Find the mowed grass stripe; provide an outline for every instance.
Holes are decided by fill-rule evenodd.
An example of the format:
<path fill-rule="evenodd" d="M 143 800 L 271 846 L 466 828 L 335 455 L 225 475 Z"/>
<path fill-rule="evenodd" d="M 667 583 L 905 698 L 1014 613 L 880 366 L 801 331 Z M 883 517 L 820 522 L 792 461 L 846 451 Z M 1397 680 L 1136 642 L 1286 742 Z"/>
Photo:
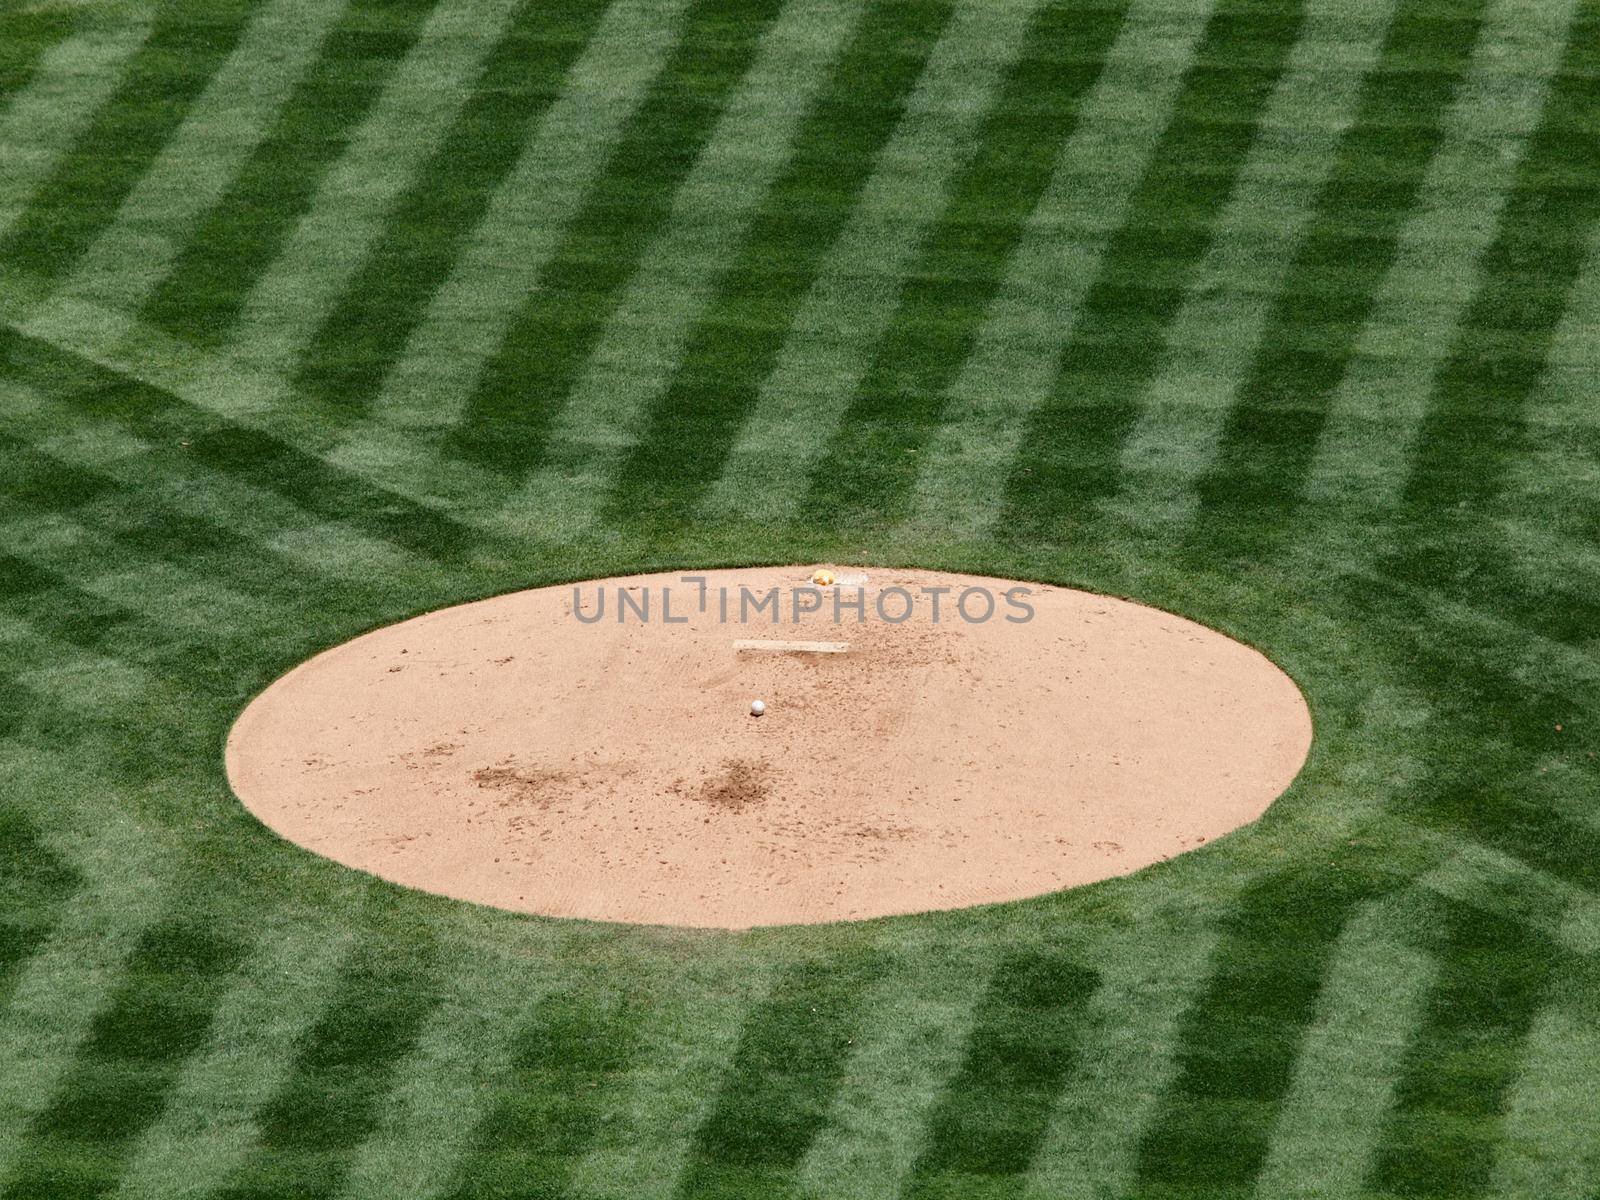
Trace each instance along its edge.
<path fill-rule="evenodd" d="M 23 89 L 33 80 L 41 60 L 53 48 L 77 31 L 78 21 L 72 11 L 48 10 L 31 10 L 18 8 L 0 12 L 0 113 L 13 95 Z"/>
<path fill-rule="evenodd" d="M 100 772 L 88 745 L 67 753 L 48 750 L 23 727 L 12 727 L 20 740 L 0 740 L 0 762 L 11 761 L 3 785 L 38 827 L 58 859 L 83 878 L 83 885 L 62 909 L 46 940 L 21 964 L 0 1022 L 0 1180 L 9 1180 L 27 1150 L 32 1123 L 47 1111 L 60 1086 L 72 1078 L 77 1054 L 94 1027 L 95 1019 L 115 997 L 125 964 L 145 933 L 171 914 L 168 897 L 182 885 L 126 812 L 97 805 L 88 813 L 83 807 L 98 798 L 64 782 L 97 777 L 105 788 L 119 786 L 116 775 Z M 36 796 L 52 797 L 51 825 L 63 831 L 58 837 L 21 799 Z M 69 722 L 53 732 L 52 740 L 79 726 Z"/>
<path fill-rule="evenodd" d="M 874 980 L 888 968 L 873 950 L 848 950 L 820 958 L 807 958 L 781 971 L 765 1000 L 750 1010 L 743 1024 L 733 1062 L 707 1117 L 701 1124 L 675 1194 L 682 1200 L 732 1200 L 749 1195 L 798 1196 L 796 1172 L 828 1119 L 854 1040 L 866 1021 L 865 1003 Z"/>
<path fill-rule="evenodd" d="M 1065 140 L 1050 183 L 1033 209 L 969 355 L 949 389 L 942 421 L 921 453 L 913 520 L 917 525 L 971 535 L 986 534 L 1000 514 L 1006 479 L 1029 413 L 1047 398 L 1061 352 L 1115 231 L 1121 227 L 1138 182 L 1170 118 L 1211 11 L 1209 2 L 1175 10 L 1154 0 L 1133 0 L 1093 92 L 1087 97 L 1073 133 Z"/>
<path fill-rule="evenodd" d="M 502 477 L 507 492 L 540 462 L 552 425 L 626 295 L 627 286 L 672 215 L 672 198 L 700 158 L 734 92 L 755 61 L 763 36 L 781 10 L 781 0 L 762 0 L 752 8 L 736 0 L 695 0 L 684 15 L 679 40 L 574 220 L 506 334 L 448 440 L 445 452 Z"/>
<path fill-rule="evenodd" d="M 1466 755 L 1471 769 L 1455 769 L 1450 758 L 1437 757 L 1428 773 L 1407 790 L 1400 810 L 1407 818 L 1463 841 L 1477 842 L 1575 889 L 1600 893 L 1600 832 L 1581 805 L 1553 802 L 1558 794 L 1535 763 L 1585 770 L 1582 746 L 1563 742 L 1560 729 L 1573 719 L 1574 698 L 1594 686 L 1593 655 L 1560 655 L 1518 619 L 1472 605 L 1473 577 L 1442 579 L 1418 562 L 1422 577 L 1415 585 L 1405 582 L 1412 562 L 1436 557 L 1449 537 L 1453 511 L 1439 514 L 1440 531 L 1402 527 L 1389 532 L 1374 553 L 1388 571 L 1337 579 L 1329 584 L 1328 596 L 1381 628 L 1385 652 L 1405 659 L 1411 684 L 1435 719 L 1449 723 L 1448 755 Z M 1472 564 L 1487 573 L 1505 570 L 1501 562 L 1482 552 Z M 1413 616 L 1426 606 L 1431 621 L 1417 624 Z"/>
<path fill-rule="evenodd" d="M 1402 231 L 1394 265 L 1378 292 L 1371 315 L 1337 388 L 1327 401 L 1327 413 L 1303 491 L 1310 502 L 1356 503 L 1374 511 L 1393 506 L 1404 484 L 1407 460 L 1432 387 L 1479 285 L 1486 253 L 1515 182 L 1524 142 L 1537 125 L 1553 75 L 1559 69 L 1568 28 L 1578 8 L 1577 0 L 1557 0 L 1533 9 L 1513 3 L 1491 3 L 1472 64 L 1445 127 L 1443 139 Z"/>
<path fill-rule="evenodd" d="M 1405 655 L 1411 685 L 1425 698 L 1433 721 L 1449 729 L 1451 738 L 1430 756 L 1428 774 L 1408 791 L 1406 812 L 1466 843 L 1478 842 L 1518 861 L 1505 870 L 1479 853 L 1429 877 L 1430 889 L 1448 892 L 1416 927 L 1431 935 L 1421 946 L 1439 962 L 1439 981 L 1429 996 L 1427 1016 L 1406 1057 L 1404 1076 L 1366 1190 L 1383 1194 L 1468 1196 L 1486 1193 L 1506 1130 L 1507 1097 L 1520 1070 L 1536 1014 L 1552 999 L 1548 990 L 1566 956 L 1549 929 L 1529 918 L 1550 909 L 1553 896 L 1600 890 L 1593 864 L 1600 853 L 1596 828 L 1548 788 L 1546 771 L 1562 758 L 1552 726 L 1570 704 L 1571 686 L 1560 671 L 1547 678 L 1520 667 L 1502 621 L 1464 621 L 1436 601 L 1428 623 L 1415 623 L 1416 601 L 1368 580 L 1349 583 L 1341 602 L 1373 616 L 1365 626 L 1395 639 L 1388 655 Z"/>
<path fill-rule="evenodd" d="M 202 912 L 161 924 L 145 932 L 125 965 L 116 992 L 96 1018 L 72 1070 L 46 1110 L 36 1116 L 3 1194 L 10 1200 L 45 1200 L 50 1197 L 81 1198 L 109 1195 L 116 1189 L 134 1144 L 157 1118 L 185 1062 L 202 1048 L 227 978 L 244 955 L 245 947 L 215 928 L 209 914 Z"/>
<path fill-rule="evenodd" d="M 127 520 L 95 522 L 94 513 L 75 513 L 53 519 L 53 532 L 67 544 L 67 548 L 21 544 L 0 555 L 0 564 L 11 578 L 7 598 L 7 614 L 31 633 L 34 645 L 9 664 L 14 682 L 25 683 L 30 677 L 27 655 L 40 659 L 33 671 L 50 674 L 49 647 L 63 653 L 59 669 L 87 669 L 95 663 L 106 669 L 105 685 L 109 690 L 116 679 L 126 688 L 148 692 L 144 699 L 171 703 L 196 689 L 215 685 L 227 676 L 228 643 L 191 634 L 187 642 L 173 635 L 172 625 L 156 605 L 138 606 L 92 590 L 93 579 L 77 582 L 81 570 L 72 552 L 83 558 L 90 546 L 97 551 L 127 527 Z M 87 729 L 95 726 L 94 704 L 83 704 L 78 716 Z M 102 569 L 127 567 L 126 547 Z M 136 754 L 137 739 L 122 739 L 130 757 Z M 0 462 L 16 458 L 4 452 L 4 439 L 0 437 Z M 230 647 L 234 653 L 242 652 L 248 643 L 241 639 Z M 38 509 L 18 506 L 24 514 L 38 518 Z M 26 705 L 17 705 L 19 721 L 27 718 Z M 202 749 L 191 731 L 189 750 Z M 173 741 L 164 747 L 175 752 L 183 747 Z"/>
<path fill-rule="evenodd" d="M 1077 1063 L 1087 1004 L 1101 983 L 1099 974 L 1058 953 L 1027 951 L 1000 959 L 986 996 L 980 1001 L 963 1061 L 929 1120 L 925 1143 L 902 1195 L 911 1200 L 1018 1195 L 1048 1130 L 1050 1116 Z"/>
<path fill-rule="evenodd" d="M 1290 2 L 1267 8 L 1247 0 L 1223 0 L 1214 10 L 1169 122 L 1085 299 L 1048 400 L 1031 411 L 1008 487 L 1004 519 L 1019 536 L 1054 536 L 1093 515 L 1094 505 L 1114 493 L 1119 481 L 1123 444 L 1138 418 L 1142 398 L 1164 359 L 1166 334 L 1214 238 L 1216 226 L 1255 141 L 1264 109 L 1280 83 L 1305 25 L 1305 5 Z"/>
<path fill-rule="evenodd" d="M 1557 328 L 1582 268 L 1587 264 L 1600 215 L 1600 142 L 1586 135 L 1600 120 L 1600 5 L 1586 0 L 1570 28 L 1564 57 L 1552 83 L 1538 127 L 1529 139 L 1495 239 L 1484 257 L 1482 282 L 1434 390 L 1416 438 L 1403 499 L 1413 509 L 1446 502 L 1482 504 L 1500 493 L 1529 438 L 1525 409 L 1545 367 Z M 1462 451 L 1472 454 L 1471 470 L 1463 471 Z"/>
<path fill-rule="evenodd" d="M 1595 330 L 1600 329 L 1600 232 L 1596 233 L 1586 264 L 1574 284 L 1564 314 L 1556 328 L 1547 357 L 1547 368 L 1536 386 L 1528 417 L 1548 429 L 1593 430 L 1600 421 L 1587 403 L 1587 381 L 1600 350 L 1596 346 Z M 1522 462 L 1524 471 L 1536 471 L 1545 463 L 1565 465 L 1570 449 L 1563 444 L 1551 448 L 1547 459 L 1541 452 L 1544 448 L 1535 444 Z"/>
<path fill-rule="evenodd" d="M 436 1200 L 447 1191 L 463 1158 L 471 1152 L 474 1127 L 489 1116 L 511 1074 L 509 1060 L 532 1005 L 574 984 L 565 964 L 566 934 L 559 926 L 547 925 L 531 931 L 528 949 L 540 962 L 509 987 L 498 967 L 475 949 L 441 958 L 437 968 L 440 996 L 408 1057 L 396 1071 L 378 1123 L 356 1152 L 341 1193 L 348 1196 L 381 1195 L 399 1200 Z"/>
<path fill-rule="evenodd" d="M 36 191 L 46 186 L 103 105 L 110 101 L 152 30 L 149 22 L 133 14 L 121 23 L 90 27 L 50 47 L 41 57 L 26 84 L 0 111 L 0 155 L 7 167 L 0 175 L 0 238 L 7 239 L 26 212 Z"/>
<path fill-rule="evenodd" d="M 324 409 L 330 422 L 344 424 L 367 412 L 375 392 L 451 270 L 465 238 L 480 222 L 495 192 L 502 187 L 533 124 L 556 98 L 565 75 L 584 48 L 606 6 L 598 0 L 563 0 L 559 3 L 524 4 L 486 59 L 454 121 L 398 200 L 381 234 L 305 348 L 297 364 L 293 382 L 306 403 Z"/>
<path fill-rule="evenodd" d="M 1401 527 L 1412 535 L 1391 546 L 1383 567 L 1393 577 L 1450 598 L 1471 580 L 1469 604 L 1506 614 L 1517 627 L 1564 645 L 1585 645 L 1600 614 L 1600 603 L 1571 585 L 1562 572 L 1521 565 L 1498 533 L 1484 529 L 1485 518 L 1519 510 L 1523 502 L 1508 493 L 1516 482 L 1516 463 L 1528 452 L 1530 433 L 1526 416 L 1565 308 L 1600 223 L 1600 152 L 1580 133 L 1600 117 L 1600 97 L 1592 83 L 1600 62 L 1600 7 L 1585 3 L 1570 28 L 1562 65 L 1553 80 L 1538 128 L 1530 138 L 1493 242 L 1483 259 L 1480 285 L 1436 384 L 1412 448 L 1412 459 L 1402 494 Z M 1489 805 L 1480 805 L 1501 834 L 1514 834 L 1526 850 L 1536 850 L 1555 830 L 1530 829 Z M 1529 712 L 1549 709 L 1551 700 L 1524 701 Z"/>
<path fill-rule="evenodd" d="M 706 961 L 680 960 L 665 969 L 653 998 L 633 1023 L 631 1065 L 626 1074 L 609 1079 L 602 1087 L 604 1135 L 593 1137 L 581 1161 L 571 1164 L 570 1186 L 573 1196 L 622 1200 L 666 1200 L 676 1194 L 679 1182 L 695 1152 L 697 1132 L 719 1102 L 721 1086 L 733 1067 L 745 1022 L 783 978 L 783 956 L 747 956 L 736 953 Z M 611 982 L 622 992 L 640 986 L 626 973 Z"/>
<path fill-rule="evenodd" d="M 343 10 L 343 0 L 262 0 L 231 53 L 122 203 L 116 217 L 87 250 L 62 287 L 93 296 L 102 303 L 134 310 L 160 281 L 196 219 L 212 207 L 271 127 L 272 121 L 319 50 L 328 31 Z"/>
<path fill-rule="evenodd" d="M 290 393 L 283 378 L 177 339 L 143 323 L 131 315 L 58 293 L 49 303 L 29 309 L 25 288 L 6 287 L 8 280 L 0 279 L 0 313 L 15 312 L 16 327 L 33 340 L 47 342 L 63 353 L 84 360 L 107 372 L 133 377 L 166 392 L 194 413 L 200 426 L 221 424 L 261 434 L 275 445 L 315 447 L 322 441 L 318 417 L 285 407 Z M 259 516 L 273 527 L 262 536 L 281 551 L 302 560 L 310 569 L 359 584 L 363 572 L 350 555 L 378 565 L 408 551 L 357 529 L 332 509 L 279 524 L 253 504 L 238 509 L 234 521 L 250 522 Z M 391 489 L 386 473 L 369 465 L 338 467 L 324 455 L 295 450 L 296 473 L 307 479 L 348 479 L 355 490 L 386 497 L 379 509 L 425 514 L 423 522 L 454 521 L 432 497 L 413 499 Z M 198 505 L 229 508 L 229 500 L 204 491 L 190 498 Z M 461 549 L 469 543 L 468 529 L 458 526 L 455 545 Z M 277 503 L 294 504 L 288 496 L 279 496 Z M 237 479 L 235 485 L 248 488 L 251 482 Z"/>
<path fill-rule="evenodd" d="M 142 318 L 159 329 L 211 347 L 221 344 L 237 319 L 253 287 L 288 244 L 299 220 L 310 210 L 321 183 L 406 56 L 411 53 L 433 8 L 433 0 L 349 0 L 322 46 L 320 55 L 222 197 L 193 228 L 165 275 L 138 311 Z"/>
<path fill-rule="evenodd" d="M 1209 460 L 1231 405 L 1236 407 L 1273 328 L 1275 297 L 1293 284 L 1287 279 L 1301 239 L 1316 237 L 1319 204 L 1346 182 L 1338 177 L 1340 148 L 1372 113 L 1375 86 L 1368 72 L 1391 70 L 1397 3 L 1383 0 L 1366 5 L 1314 5 L 1285 77 L 1262 116 L 1261 130 L 1196 279 L 1171 327 L 1165 364 L 1144 398 L 1140 415 L 1123 446 L 1119 495 L 1107 506 L 1150 523 L 1187 520 L 1193 479 Z"/>
<path fill-rule="evenodd" d="M 192 1056 L 124 1171 L 117 1193 L 120 1200 L 162 1200 L 201 1184 L 225 1180 L 246 1162 L 258 1138 L 256 1119 L 295 1064 L 289 1048 L 305 1040 L 335 988 L 353 939 L 347 929 L 334 929 L 300 912 L 291 911 L 283 921 L 263 917 L 253 952 L 231 976 L 212 1016 L 207 1046 Z M 288 875 L 281 883 L 291 889 L 296 879 Z"/>
<path fill-rule="evenodd" d="M 878 0 L 860 19 L 834 70 L 794 138 L 792 158 L 775 181 L 719 287 L 686 340 L 667 387 L 652 404 L 635 443 L 615 469 L 607 520 L 659 524 L 663 533 L 687 517 L 719 473 L 764 378 L 772 370 L 799 305 L 822 271 L 828 251 L 842 232 L 950 16 L 950 4 Z"/>
<path fill-rule="evenodd" d="M 227 344 L 242 357 L 281 373 L 289 373 L 393 216 L 396 201 L 446 133 L 469 96 L 470 86 L 523 0 L 439 0 L 409 54 L 397 66 L 385 88 L 325 176 L 303 216 L 245 300 Z"/>
<path fill-rule="evenodd" d="M 1254 1190 L 1259 1197 L 1315 1196 L 1329 1200 L 1360 1197 L 1366 1172 L 1384 1128 L 1407 1049 L 1420 1026 L 1436 970 L 1435 960 L 1415 946 L 1408 928 L 1420 912 L 1415 896 L 1409 892 L 1375 902 L 1355 912 L 1338 941 L 1318 1006 L 1318 1017 L 1308 1030 Z"/>
<path fill-rule="evenodd" d="M 787 521 L 797 513 L 811 469 L 826 446 L 892 315 L 917 251 L 954 177 L 975 150 L 972 140 L 1007 69 L 1020 52 L 1039 0 L 1009 0 L 991 5 L 958 7 L 936 46 L 889 142 L 883 147 L 846 228 L 830 249 L 823 267 L 791 320 L 788 336 L 734 440 L 721 473 L 701 507 L 702 518 L 732 516 L 751 521 Z"/>
<path fill-rule="evenodd" d="M 32 622 L 43 636 L 105 658 L 175 696 L 200 692 L 235 696 L 240 657 L 287 637 L 292 648 L 311 631 L 273 629 L 274 617 L 257 607 L 263 599 L 319 601 L 323 620 L 355 619 L 370 613 L 381 592 L 365 582 L 334 581 L 265 540 L 271 536 L 227 520 L 227 514 L 193 502 L 142 503 L 151 465 L 143 462 L 141 471 L 89 470 L 39 452 L 0 433 L 0 462 L 24 475 L 35 496 L 0 486 L 18 517 L 47 535 L 29 540 L 13 532 L 10 551 L 0 556 L 12 583 L 9 607 L 18 619 Z M 198 489 L 217 483 L 214 471 L 179 471 Z"/>
<path fill-rule="evenodd" d="M 866 1020 L 853 1040 L 827 1126 L 818 1133 L 800 1166 L 796 1186 L 800 1194 L 839 1200 L 868 1200 L 901 1195 L 923 1145 L 928 1119 L 964 1061 L 978 1008 L 994 973 L 994 956 L 961 954 L 934 935 L 902 944 L 907 953 L 876 984 Z"/>
<path fill-rule="evenodd" d="M 1380 855 L 1342 848 L 1329 852 L 1323 865 L 1278 870 L 1248 885 L 1226 921 L 1212 960 L 1212 973 L 1183 1020 L 1176 1076 L 1164 1095 L 1160 1111 L 1144 1135 L 1138 1166 L 1138 1195 L 1184 1194 L 1186 1188 L 1228 1194 L 1252 1189 L 1266 1161 L 1274 1129 L 1293 1082 L 1295 1065 L 1304 1049 L 1345 928 L 1360 909 L 1404 881 L 1386 873 Z"/>
<path fill-rule="evenodd" d="M 1344 378 L 1358 342 L 1372 315 L 1379 289 L 1395 263 L 1405 218 L 1415 205 L 1431 162 L 1444 140 L 1448 114 L 1469 67 L 1483 27 L 1484 4 L 1475 1 L 1440 9 L 1436 0 L 1414 0 L 1400 8 L 1385 45 L 1381 63 L 1368 80 L 1358 120 L 1338 152 L 1335 170 L 1319 201 L 1317 216 L 1277 299 L 1261 351 L 1224 424 L 1215 459 L 1196 483 L 1198 537 L 1208 554 L 1236 539 L 1253 553 L 1266 554 L 1279 537 L 1292 531 L 1315 450 L 1323 431 L 1330 396 Z"/>
<path fill-rule="evenodd" d="M 55 280 L 72 268 L 96 237 L 113 221 L 120 206 L 181 123 L 183 117 L 236 46 L 253 10 L 248 0 L 197 0 L 191 3 L 158 7 L 151 29 L 127 63 L 124 78 L 34 194 L 28 206 L 0 243 L 0 257 L 13 267 Z"/>
<path fill-rule="evenodd" d="M 459 477 L 454 458 L 439 459 L 445 434 L 457 424 L 528 294 L 533 293 L 573 219 L 663 65 L 678 32 L 686 0 L 616 0 L 606 10 L 590 42 L 492 198 L 476 228 L 464 235 L 454 262 L 405 345 L 389 365 L 371 404 L 370 418 L 353 425 L 327 456 L 337 463 L 378 470 L 410 491 L 449 490 Z"/>
<path fill-rule="evenodd" d="M 1504 913 L 1447 901 L 1434 922 L 1437 976 L 1428 998 L 1424 1020 L 1407 1052 L 1391 1115 L 1367 1184 L 1370 1191 L 1411 1196 L 1446 1196 L 1458 1200 L 1485 1193 L 1492 1180 L 1493 1163 L 1504 1132 L 1505 1100 L 1518 1071 L 1534 1017 L 1546 1001 L 1560 952 L 1548 941 Z"/>
<path fill-rule="evenodd" d="M 802 508 L 808 523 L 834 528 L 895 519 L 902 511 L 918 470 L 918 455 L 943 417 L 947 390 L 972 350 L 977 329 L 988 312 L 1028 221 L 1051 177 L 1061 140 L 1072 135 L 1085 99 L 1098 80 L 1126 12 L 1120 3 L 1099 9 L 1053 3 L 1035 14 L 1020 55 L 994 97 L 976 140 L 978 149 L 952 182 L 942 213 L 929 232 L 872 362 L 844 412 L 833 439 L 813 471 Z"/>
<path fill-rule="evenodd" d="M 1050 1115 L 1049 1126 L 1034 1155 L 1022 1194 L 1029 1197 L 1128 1196 L 1134 1193 L 1141 1139 L 1159 1112 L 1159 1100 L 1174 1079 L 1185 1013 L 1200 995 L 1217 942 L 1216 932 L 1198 921 L 1188 920 L 1154 926 L 1139 937 L 1140 955 L 1129 954 L 1125 932 L 1112 933 L 1081 957 L 1100 977 L 1100 985 L 1087 1002 L 1075 1066 Z"/>
<path fill-rule="evenodd" d="M 519 1195 L 558 1197 L 574 1193 L 574 1174 L 597 1140 L 605 1136 L 604 1118 L 620 1081 L 634 1065 L 638 1008 L 623 997 L 602 992 L 591 982 L 556 990 L 539 1001 L 527 1023 L 516 1032 L 505 1052 L 510 1064 L 504 1078 L 496 1083 L 492 1107 L 470 1130 L 470 1147 L 447 1186 L 437 1193 L 446 1200 L 482 1200 Z"/>
<path fill-rule="evenodd" d="M 332 521 L 347 522 L 426 560 L 441 552 L 466 552 L 466 532 L 448 514 L 409 501 L 332 466 L 294 442 L 257 426 L 226 418 L 168 387 L 135 379 L 98 357 L 105 335 L 88 323 L 98 324 L 101 312 L 90 307 L 56 304 L 48 315 L 52 326 L 46 331 L 31 323 L 25 335 L 0 330 L 0 344 L 20 345 L 36 361 L 38 372 L 82 379 L 88 384 L 61 397 L 91 417 L 120 424 L 137 437 L 170 446 L 187 442 L 185 456 Z"/>
<path fill-rule="evenodd" d="M 0 898 L 3 902 L 3 913 L 0 917 L 0 1011 L 4 1010 L 25 963 L 42 948 L 61 913 L 61 908 L 83 884 L 82 875 L 52 851 L 34 824 L 15 808 L 0 811 Z"/>
<path fill-rule="evenodd" d="M 214 471 L 165 464 L 181 451 L 151 449 L 91 467 L 53 455 L 8 434 L 0 434 L 0 459 L 11 478 L 0 485 L 12 518 L 4 527 L 9 548 L 0 558 L 9 576 L 8 607 L 13 617 L 34 621 L 52 641 L 76 645 L 137 673 L 159 676 L 181 692 L 237 677 L 237 656 L 263 647 L 262 599 L 315 601 L 327 620 L 346 610 L 369 613 L 380 592 L 365 581 L 331 580 L 274 544 L 271 520 L 315 521 L 302 511 L 275 504 L 249 488 L 223 486 Z M 154 477 L 178 485 L 176 503 L 138 503 Z M 228 501 L 257 500 L 260 527 L 229 519 Z M 194 498 L 196 492 L 222 493 L 224 503 Z M 80 440 L 88 441 L 102 431 L 89 425 Z M 44 413 L 55 418 L 62 410 L 51 404 Z"/>
<path fill-rule="evenodd" d="M 790 0 L 765 37 L 759 53 L 672 201 L 672 214 L 646 252 L 567 398 L 553 417 L 537 471 L 503 508 L 512 525 L 523 527 L 534 513 L 560 513 L 565 538 L 599 523 L 613 475 L 638 437 L 648 412 L 668 388 L 690 337 L 727 271 L 730 247 L 743 243 L 760 208 L 794 152 L 796 132 L 824 86 L 865 4 L 835 0 Z"/>
<path fill-rule="evenodd" d="M 1600 1187 L 1600 1116 L 1591 1100 L 1600 1090 L 1600 1025 L 1595 1021 L 1596 933 L 1594 897 L 1585 897 L 1569 907 L 1555 940 L 1573 954 L 1559 967 L 1550 984 L 1547 1002 L 1537 1013 L 1527 1034 L 1521 1066 L 1505 1100 L 1505 1133 L 1497 1154 L 1489 1194 L 1503 1197 L 1536 1196 L 1544 1200 L 1583 1200 Z"/>
<path fill-rule="evenodd" d="M 378 1125 L 388 1096 L 437 1002 L 437 985 L 431 977 L 431 947 L 397 943 L 372 933 L 363 940 L 328 993 L 326 1007 L 295 1050 L 291 1070 L 257 1118 L 259 1141 L 255 1150 L 224 1185 L 210 1194 L 221 1200 L 255 1200 L 290 1195 L 323 1200 L 341 1193 L 360 1147 Z"/>

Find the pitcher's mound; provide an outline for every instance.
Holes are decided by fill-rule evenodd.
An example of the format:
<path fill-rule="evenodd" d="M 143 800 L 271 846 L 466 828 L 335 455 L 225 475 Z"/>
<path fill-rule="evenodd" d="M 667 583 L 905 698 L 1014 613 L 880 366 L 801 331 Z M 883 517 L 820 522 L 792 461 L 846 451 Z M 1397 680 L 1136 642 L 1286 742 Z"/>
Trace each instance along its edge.
<path fill-rule="evenodd" d="M 1078 591 L 927 571 L 840 571 L 834 588 L 805 592 L 809 567 L 709 572 L 704 590 L 674 573 L 533 590 L 429 614 L 364 636 L 312 659 L 273 684 L 241 716 L 227 745 L 228 776 L 249 810 L 285 837 L 334 860 L 416 888 L 518 911 L 599 919 L 732 928 L 861 918 L 1017 899 L 1123 874 L 1197 846 L 1258 817 L 1298 772 L 1311 744 L 1310 714 L 1296 685 L 1263 655 L 1214 631 L 1157 610 Z"/>

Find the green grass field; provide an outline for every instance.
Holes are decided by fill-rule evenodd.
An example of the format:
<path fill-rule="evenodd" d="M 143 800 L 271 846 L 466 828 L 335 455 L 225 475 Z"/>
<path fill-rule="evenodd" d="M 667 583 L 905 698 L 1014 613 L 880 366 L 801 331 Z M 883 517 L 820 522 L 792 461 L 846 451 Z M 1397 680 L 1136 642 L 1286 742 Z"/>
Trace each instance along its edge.
<path fill-rule="evenodd" d="M 1600 1188 L 1600 260 L 1600 0 L 4 0 L 0 30 L 0 1197 L 815 1198 L 1593 1197 Z M 1319 730 L 1305 773 L 1259 824 L 1140 875 L 1022 903 L 919 917 L 731 935 L 521 918 L 383 885 L 276 839 L 230 797 L 220 759 L 225 731 L 251 695 L 311 653 L 412 613 L 514 589 L 625 571 L 815 560 L 924 566 L 1068 583 L 1176 610 L 1265 649 L 1303 685 Z"/>

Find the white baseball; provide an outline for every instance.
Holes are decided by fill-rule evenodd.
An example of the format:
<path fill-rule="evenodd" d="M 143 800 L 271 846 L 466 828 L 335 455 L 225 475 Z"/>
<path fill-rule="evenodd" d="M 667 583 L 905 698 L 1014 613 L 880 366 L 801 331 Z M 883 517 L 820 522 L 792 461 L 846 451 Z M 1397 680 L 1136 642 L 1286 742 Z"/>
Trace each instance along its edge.
<path fill-rule="evenodd" d="M 752 702 L 750 707 L 750 711 L 753 716 L 760 716 L 765 712 L 766 706 L 764 701 L 758 699 Z"/>

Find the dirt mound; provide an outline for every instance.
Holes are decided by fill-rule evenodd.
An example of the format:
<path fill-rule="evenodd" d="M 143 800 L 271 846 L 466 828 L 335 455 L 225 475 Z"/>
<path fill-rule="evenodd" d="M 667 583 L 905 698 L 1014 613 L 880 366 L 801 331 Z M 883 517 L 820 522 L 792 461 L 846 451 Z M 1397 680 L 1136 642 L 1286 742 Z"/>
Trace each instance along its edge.
<path fill-rule="evenodd" d="M 1015 899 L 1122 874 L 1192 848 L 1256 818 L 1295 776 L 1310 746 L 1310 716 L 1296 685 L 1261 654 L 1205 627 L 1146 607 L 1072 590 L 921 571 L 840 572 L 835 588 L 808 588 L 809 568 L 770 568 L 693 576 L 655 575 L 534 590 L 437 612 L 375 632 L 320 655 L 273 684 L 240 718 L 227 746 L 230 781 L 251 812 L 284 836 L 335 860 L 411 886 L 504 908 L 563 916 L 721 927 L 831 921 Z"/>

